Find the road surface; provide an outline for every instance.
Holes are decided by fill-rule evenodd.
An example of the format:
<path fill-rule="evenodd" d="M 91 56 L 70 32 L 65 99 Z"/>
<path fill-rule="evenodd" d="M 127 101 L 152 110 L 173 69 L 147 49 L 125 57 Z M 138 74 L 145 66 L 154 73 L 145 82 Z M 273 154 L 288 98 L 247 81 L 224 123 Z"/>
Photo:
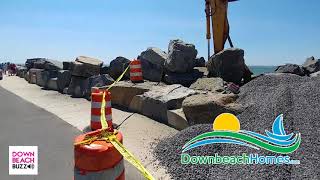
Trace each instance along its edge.
<path fill-rule="evenodd" d="M 20 98 L 4 89 L 0 86 L 0 153 L 0 179 L 11 180 L 40 180 L 44 179 L 49 180 L 66 179 L 73 179 L 73 145 L 72 143 L 75 136 L 81 134 L 81 131 L 43 109 L 32 104 Z M 9 146 L 38 146 L 39 164 L 39 174 L 35 176 L 19 176 L 13 175 L 9 176 L 8 170 L 9 152 L 8 153 Z M 131 166 L 126 163 L 126 179 L 142 179 L 140 174 Z"/>

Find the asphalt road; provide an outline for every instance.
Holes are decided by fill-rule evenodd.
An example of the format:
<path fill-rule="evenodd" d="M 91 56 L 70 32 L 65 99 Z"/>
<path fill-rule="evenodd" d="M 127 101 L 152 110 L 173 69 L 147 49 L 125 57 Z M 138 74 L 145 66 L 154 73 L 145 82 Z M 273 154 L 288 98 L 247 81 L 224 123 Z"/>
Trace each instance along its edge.
<path fill-rule="evenodd" d="M 81 131 L 80 131 L 56 116 L 22 99 L 0 87 L 0 153 L 0 179 L 9 180 L 58 180 L 56 179 L 67 180 L 73 179 L 73 145 L 72 143 L 75 136 L 81 134 Z M 39 164 L 38 175 L 21 176 L 13 175 L 9 175 L 8 171 L 9 151 L 8 153 L 9 146 L 38 146 Z M 142 178 L 138 171 L 126 162 L 126 179 L 142 179 Z"/>

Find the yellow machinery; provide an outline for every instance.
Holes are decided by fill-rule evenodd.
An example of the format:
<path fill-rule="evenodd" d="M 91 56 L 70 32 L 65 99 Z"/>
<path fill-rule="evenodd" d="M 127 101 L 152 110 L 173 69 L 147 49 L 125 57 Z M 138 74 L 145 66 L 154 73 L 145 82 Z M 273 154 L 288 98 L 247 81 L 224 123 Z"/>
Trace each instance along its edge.
<path fill-rule="evenodd" d="M 233 45 L 231 39 L 229 35 L 229 25 L 227 16 L 228 2 L 236 1 L 238 0 L 205 0 L 205 4 L 206 6 L 205 10 L 206 14 L 206 20 L 207 32 L 206 37 L 208 41 L 208 60 L 210 56 L 210 50 L 211 28 L 211 21 L 212 23 L 213 40 L 214 48 L 214 52 L 215 54 L 223 50 L 224 49 L 224 45 L 227 39 L 228 39 L 230 46 L 233 47 Z"/>

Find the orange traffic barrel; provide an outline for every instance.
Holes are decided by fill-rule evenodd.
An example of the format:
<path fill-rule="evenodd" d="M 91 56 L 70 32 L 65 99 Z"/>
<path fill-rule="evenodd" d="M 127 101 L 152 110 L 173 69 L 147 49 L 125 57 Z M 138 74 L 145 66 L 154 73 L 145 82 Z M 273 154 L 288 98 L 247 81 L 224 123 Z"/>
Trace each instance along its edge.
<path fill-rule="evenodd" d="M 125 173 L 124 162 L 123 157 L 118 151 L 111 143 L 104 140 L 97 140 L 92 142 L 88 145 L 75 145 L 74 148 L 74 180 L 125 180 Z M 75 144 L 81 142 L 85 140 L 87 136 L 97 136 L 101 135 L 102 130 L 95 130 L 97 131 L 90 132 L 79 136 L 75 138 Z M 123 137 L 121 133 L 117 131 L 116 138 L 122 143 L 123 141 Z"/>
<path fill-rule="evenodd" d="M 108 125 L 110 131 L 113 131 L 112 120 L 112 113 L 111 98 L 111 94 L 109 91 L 105 90 L 96 90 L 91 93 L 91 120 L 90 125 L 92 130 L 102 129 L 101 120 L 101 109 L 103 97 L 103 93 L 105 92 L 105 113 L 104 115 Z"/>
<path fill-rule="evenodd" d="M 131 60 L 130 67 L 130 80 L 133 82 L 143 82 L 143 76 L 142 72 L 141 61 L 139 60 L 133 60 L 132 62 Z"/>

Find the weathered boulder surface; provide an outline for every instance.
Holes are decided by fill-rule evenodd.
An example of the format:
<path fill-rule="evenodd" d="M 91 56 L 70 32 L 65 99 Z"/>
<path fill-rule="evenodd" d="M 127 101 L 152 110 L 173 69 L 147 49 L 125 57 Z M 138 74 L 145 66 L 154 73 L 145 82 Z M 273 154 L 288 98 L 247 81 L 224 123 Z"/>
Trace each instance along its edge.
<path fill-rule="evenodd" d="M 68 70 L 60 70 L 59 72 L 58 70 L 57 79 L 57 83 L 58 91 L 63 92 L 63 89 L 69 86 L 69 85 L 71 81 L 71 72 Z"/>
<path fill-rule="evenodd" d="M 101 74 L 100 73 L 100 67 L 101 67 L 103 62 L 97 59 L 92 58 L 84 56 L 80 56 L 76 58 L 75 62 L 72 62 L 70 65 L 70 69 L 72 73 L 73 76 L 88 77 Z"/>
<path fill-rule="evenodd" d="M 103 65 L 100 69 L 100 74 L 109 74 L 109 67 L 107 65 Z"/>
<path fill-rule="evenodd" d="M 277 73 L 286 73 L 295 74 L 300 76 L 304 76 L 306 73 L 302 66 L 300 66 L 296 64 L 286 64 L 284 65 L 276 67 L 278 68 L 274 71 Z"/>
<path fill-rule="evenodd" d="M 310 77 L 319 77 L 320 75 L 320 71 L 310 74 Z"/>
<path fill-rule="evenodd" d="M 193 69 L 195 65 L 195 59 L 198 53 L 193 44 L 189 44 L 184 42 L 181 40 L 171 40 L 169 44 L 168 51 L 168 57 L 166 61 L 165 62 L 165 67 L 168 72 L 179 73 L 184 73 L 191 72 Z"/>
<path fill-rule="evenodd" d="M 31 61 L 33 64 L 33 68 L 39 69 L 52 70 L 60 70 L 64 67 L 63 66 L 62 62 L 55 60 L 44 58 L 38 58 Z M 28 64 L 28 60 L 27 59 L 26 65 Z M 28 66 L 30 66 L 29 64 Z"/>
<path fill-rule="evenodd" d="M 32 68 L 34 68 L 34 63 L 38 61 L 43 61 L 44 58 L 34 58 L 30 59 L 27 59 L 25 63 L 25 67 L 26 66 L 28 70 Z"/>
<path fill-rule="evenodd" d="M 69 85 L 67 94 L 72 95 L 70 96 L 78 98 L 85 97 L 86 93 L 86 91 L 88 84 L 88 78 L 84 77 L 82 77 L 72 76 L 71 81 Z"/>
<path fill-rule="evenodd" d="M 180 109 L 169 110 L 167 111 L 168 125 L 169 125 L 174 128 L 178 130 L 182 130 L 188 127 L 189 126 L 183 111 L 181 107 Z"/>
<path fill-rule="evenodd" d="M 49 79 L 46 87 L 45 88 L 49 90 L 51 90 L 58 91 L 57 78 L 53 78 Z"/>
<path fill-rule="evenodd" d="M 63 64 L 63 70 L 70 70 L 71 66 L 71 63 L 73 62 L 68 61 L 64 61 L 62 62 Z"/>
<path fill-rule="evenodd" d="M 206 63 L 204 57 L 199 57 L 201 58 L 196 58 L 195 61 L 195 67 L 205 67 L 206 65 Z"/>
<path fill-rule="evenodd" d="M 199 79 L 190 86 L 191 89 L 207 91 L 216 92 L 223 92 L 225 90 L 224 87 L 224 82 L 222 78 L 216 77 L 218 78 L 201 78 Z"/>
<path fill-rule="evenodd" d="M 308 58 L 307 58 L 303 65 L 301 66 L 307 71 L 308 71 L 309 74 L 314 73 L 320 70 L 320 59 L 316 60 L 313 56 Z"/>
<path fill-rule="evenodd" d="M 224 81 L 231 82 L 238 84 L 241 84 L 242 79 L 247 82 L 250 81 L 252 73 L 249 69 L 245 64 L 244 56 L 244 52 L 242 49 L 234 48 L 230 48 L 222 51 L 216 54 L 211 57 L 210 58 L 207 64 L 207 68 L 209 72 L 209 77 L 221 77 Z"/>
<path fill-rule="evenodd" d="M 129 81 L 121 81 L 117 83 L 110 89 L 111 95 L 112 104 L 115 105 L 128 108 L 134 96 L 143 94 L 145 92 L 149 91 L 152 87 L 156 85 L 156 83 L 152 82 L 144 81 L 143 83 L 139 83 L 135 84 Z"/>
<path fill-rule="evenodd" d="M 30 81 L 30 77 L 29 72 L 28 70 L 24 75 L 24 79 L 28 82 Z"/>
<path fill-rule="evenodd" d="M 29 71 L 29 76 L 28 80 L 29 80 L 28 82 L 32 84 L 35 84 L 42 79 L 40 79 L 41 77 L 41 75 L 44 70 L 43 69 L 39 69 L 31 68 Z"/>
<path fill-rule="evenodd" d="M 182 101 L 187 97 L 197 93 L 195 91 L 177 84 L 173 85 L 165 86 L 154 86 L 151 90 L 146 92 L 141 95 L 137 95 L 132 101 L 130 108 L 144 115 L 163 123 L 168 124 L 167 114 L 167 110 L 178 109 L 182 107 Z M 134 109 L 132 107 L 134 103 Z"/>
<path fill-rule="evenodd" d="M 201 94 L 195 95 L 188 97 L 184 100 L 182 105 L 183 111 L 188 121 L 189 126 L 190 125 L 201 124 L 212 123 L 216 117 L 222 113 L 231 113 L 236 115 L 242 112 L 245 109 L 239 104 L 235 103 L 236 100 L 238 96 L 233 94 L 215 94 L 209 93 L 207 94 Z"/>
<path fill-rule="evenodd" d="M 42 73 L 37 74 L 37 82 L 36 84 L 42 87 L 47 88 L 48 86 L 49 80 L 52 78 L 56 78 L 58 74 L 58 71 L 54 70 L 49 71 L 45 70 L 41 72 Z"/>
<path fill-rule="evenodd" d="M 109 73 L 109 74 L 113 79 L 117 79 L 120 76 L 130 63 L 130 60 L 124 57 L 118 56 L 120 57 L 118 57 L 110 62 Z M 122 79 L 128 79 L 130 78 L 130 74 L 128 70 Z"/>
<path fill-rule="evenodd" d="M 165 52 L 158 48 L 152 47 L 153 48 L 148 48 L 147 50 L 142 52 L 138 58 L 141 62 L 142 70 L 144 79 L 146 79 L 152 81 L 160 82 L 164 73 L 164 63 L 168 56 Z"/>
<path fill-rule="evenodd" d="M 163 81 L 167 84 L 180 84 L 184 86 L 188 87 L 193 83 L 199 78 L 203 77 L 203 73 L 196 69 L 195 68 L 192 72 L 186 73 L 180 74 L 182 73 L 173 73 L 169 72 L 165 74 Z"/>
<path fill-rule="evenodd" d="M 86 91 L 86 95 L 87 99 L 91 99 L 91 88 L 94 87 L 101 87 L 109 85 L 111 85 L 114 81 L 113 77 L 112 79 L 108 74 L 105 74 L 101 75 L 93 76 L 89 78 L 88 79 L 88 85 Z"/>

